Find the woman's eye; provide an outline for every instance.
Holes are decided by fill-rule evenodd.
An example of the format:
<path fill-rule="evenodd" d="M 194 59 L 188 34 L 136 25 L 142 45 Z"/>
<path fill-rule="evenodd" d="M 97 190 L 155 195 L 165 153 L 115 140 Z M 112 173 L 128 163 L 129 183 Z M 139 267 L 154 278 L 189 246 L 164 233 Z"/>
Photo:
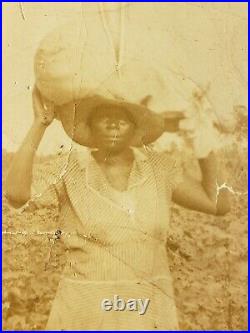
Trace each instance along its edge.
<path fill-rule="evenodd" d="M 109 119 L 107 118 L 99 118 L 99 120 L 98 121 L 104 124 L 108 124 L 109 123 Z"/>
<path fill-rule="evenodd" d="M 120 126 L 126 126 L 128 124 L 127 121 L 123 120 L 120 120 L 119 123 Z"/>
<path fill-rule="evenodd" d="M 127 126 L 128 122 L 126 120 L 122 120 L 116 119 L 112 120 L 109 118 L 105 118 L 103 117 L 98 119 L 99 123 L 101 123 L 105 125 L 110 125 L 114 124 L 120 126 Z"/>

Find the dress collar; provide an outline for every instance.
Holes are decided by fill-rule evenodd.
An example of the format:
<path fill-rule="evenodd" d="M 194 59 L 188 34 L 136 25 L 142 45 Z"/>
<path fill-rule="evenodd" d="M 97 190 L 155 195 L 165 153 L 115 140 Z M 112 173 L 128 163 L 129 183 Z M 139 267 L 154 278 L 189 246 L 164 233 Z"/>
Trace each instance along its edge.
<path fill-rule="evenodd" d="M 77 149 L 76 157 L 81 170 L 85 170 L 86 174 L 86 184 L 92 188 L 101 192 L 107 192 L 107 189 L 111 186 L 108 182 L 106 178 L 101 169 L 94 158 L 91 154 L 92 150 L 88 148 Z M 127 190 L 128 190 L 143 183 L 148 177 L 148 165 L 149 163 L 147 155 L 138 148 L 132 148 L 134 155 L 134 160 L 131 172 L 129 178 L 128 186 Z"/>
<path fill-rule="evenodd" d="M 89 148 L 82 147 L 78 147 L 74 149 L 76 153 L 76 157 L 79 165 L 82 170 L 87 168 L 87 167 L 91 162 L 94 159 L 91 153 L 93 150 Z M 142 162 L 144 162 L 148 160 L 147 154 L 143 152 L 142 151 L 142 150 L 138 148 L 132 147 L 132 148 L 134 155 L 135 161 L 139 163 Z"/>

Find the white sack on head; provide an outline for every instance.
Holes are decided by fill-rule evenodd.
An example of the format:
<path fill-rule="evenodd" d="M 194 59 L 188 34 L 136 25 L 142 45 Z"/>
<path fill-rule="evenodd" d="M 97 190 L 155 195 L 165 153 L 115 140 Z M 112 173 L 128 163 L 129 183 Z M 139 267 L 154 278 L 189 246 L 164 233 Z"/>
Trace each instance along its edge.
<path fill-rule="evenodd" d="M 111 14 L 121 18 L 117 22 L 118 41 L 114 41 L 117 37 L 112 35 L 105 12 L 101 8 L 99 12 L 88 13 L 77 22 L 70 22 L 48 34 L 41 42 L 35 57 L 35 71 L 36 83 L 42 94 L 59 105 L 93 94 L 98 92 L 107 97 L 118 96 L 128 101 L 139 103 L 147 96 L 152 96 L 150 102 L 152 110 L 158 112 L 170 109 L 174 110 L 183 109 L 187 104 L 188 97 L 192 91 L 194 85 L 190 82 L 184 82 L 184 78 L 178 78 L 169 71 L 166 65 L 168 55 L 166 46 L 167 42 L 165 33 L 159 35 L 159 30 L 154 27 L 154 14 L 152 13 L 142 21 L 142 14 L 138 11 L 133 11 L 133 7 L 122 7 L 120 11 Z M 187 84 L 183 90 L 183 84 Z"/>
<path fill-rule="evenodd" d="M 117 34 L 113 34 L 110 28 L 108 18 L 103 10 L 87 14 L 78 22 L 71 22 L 57 29 L 46 36 L 41 43 L 35 57 L 35 68 L 36 84 L 42 94 L 57 105 L 61 105 L 93 95 L 100 95 L 109 99 L 122 100 L 137 104 L 144 104 L 151 110 L 158 113 L 165 111 L 177 110 L 182 111 L 190 108 L 190 101 L 196 86 L 191 80 L 176 74 L 168 68 L 167 33 L 162 30 L 160 35 L 157 25 L 154 21 L 155 12 L 143 18 L 139 11 L 131 11 L 131 7 L 123 7 L 112 15 L 117 15 Z M 209 111 L 206 116 L 208 123 L 207 129 L 210 133 L 213 128 L 213 120 Z M 201 155 L 207 154 L 208 146 Z M 198 127 L 200 122 L 195 122 Z M 202 112 L 207 112 L 203 108 Z"/>

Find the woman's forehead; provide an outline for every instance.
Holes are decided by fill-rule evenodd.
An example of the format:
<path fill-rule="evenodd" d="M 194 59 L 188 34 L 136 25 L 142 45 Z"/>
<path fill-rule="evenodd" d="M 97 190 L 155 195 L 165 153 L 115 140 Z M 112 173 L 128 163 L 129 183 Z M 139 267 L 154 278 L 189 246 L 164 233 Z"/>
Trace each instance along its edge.
<path fill-rule="evenodd" d="M 114 114 L 112 113 L 119 114 L 126 114 L 127 112 L 127 111 L 124 107 L 117 105 L 101 105 L 97 107 L 93 110 L 94 115 L 95 113 L 102 114 Z"/>
<path fill-rule="evenodd" d="M 92 111 L 91 119 L 93 117 L 105 117 L 120 118 L 124 118 L 129 119 L 130 117 L 129 112 L 125 108 L 118 106 L 101 106 Z"/>

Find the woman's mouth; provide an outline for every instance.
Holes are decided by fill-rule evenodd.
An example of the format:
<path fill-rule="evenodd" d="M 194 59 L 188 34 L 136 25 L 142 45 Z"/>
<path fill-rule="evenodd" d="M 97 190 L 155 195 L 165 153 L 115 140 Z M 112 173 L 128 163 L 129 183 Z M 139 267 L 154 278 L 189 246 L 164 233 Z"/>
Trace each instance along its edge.
<path fill-rule="evenodd" d="M 122 140 L 122 138 L 120 137 L 114 136 L 112 137 L 106 137 L 105 136 L 104 141 L 113 142 L 118 142 Z"/>

